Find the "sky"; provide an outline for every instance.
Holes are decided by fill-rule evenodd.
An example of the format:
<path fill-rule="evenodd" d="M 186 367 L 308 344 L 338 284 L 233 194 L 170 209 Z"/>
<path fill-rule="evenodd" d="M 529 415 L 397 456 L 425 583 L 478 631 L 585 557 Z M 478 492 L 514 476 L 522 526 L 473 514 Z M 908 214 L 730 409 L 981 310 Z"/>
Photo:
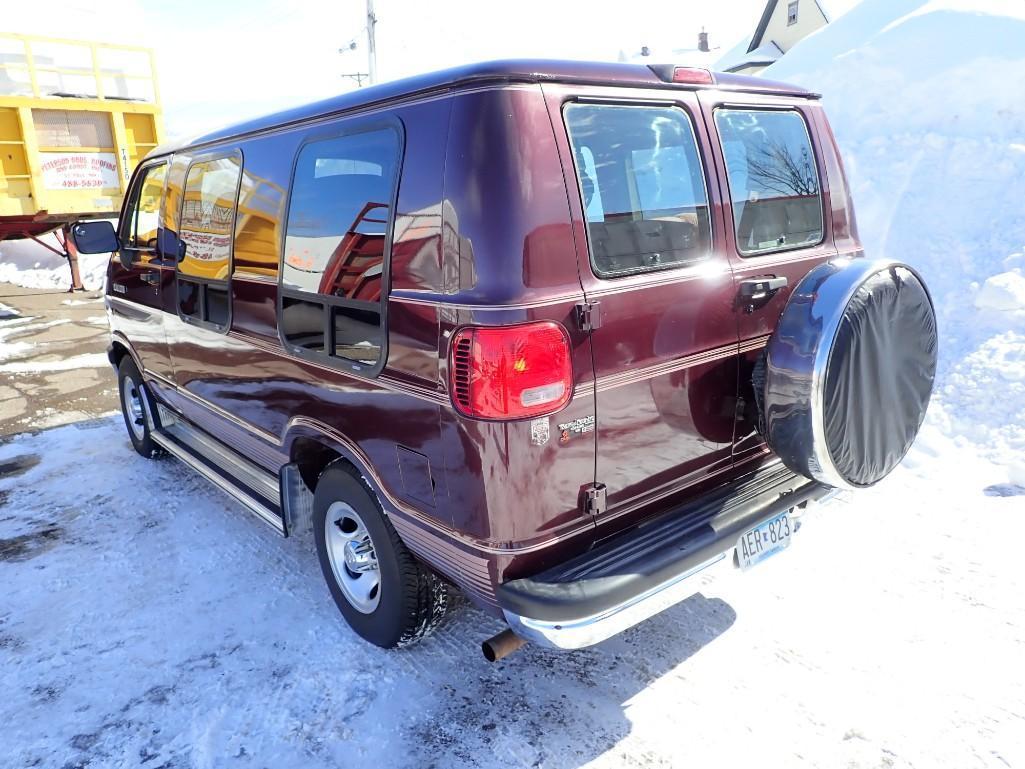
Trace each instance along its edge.
<path fill-rule="evenodd" d="M 49 0 L 44 3 L 12 3 L 4 10 L 3 31 L 66 37 L 145 46 L 155 49 L 167 137 L 185 136 L 257 115 L 336 94 L 357 87 L 344 73 L 366 72 L 366 0 L 178 0 L 172 3 L 153 0 L 118 0 L 109 14 L 98 14 L 93 0 Z M 490 3 L 479 0 L 435 0 L 431 3 L 376 0 L 378 80 L 393 79 L 464 63 L 507 57 L 530 57 L 610 60 L 636 53 L 646 44 L 656 52 L 695 47 L 700 29 L 708 30 L 712 46 L 726 52 L 754 30 L 766 0 L 635 0 L 628 4 L 591 0 L 521 0 L 516 3 Z M 827 8 L 835 17 L 857 0 L 827 0 Z M 356 50 L 346 50 L 351 40 L 357 40 Z"/>

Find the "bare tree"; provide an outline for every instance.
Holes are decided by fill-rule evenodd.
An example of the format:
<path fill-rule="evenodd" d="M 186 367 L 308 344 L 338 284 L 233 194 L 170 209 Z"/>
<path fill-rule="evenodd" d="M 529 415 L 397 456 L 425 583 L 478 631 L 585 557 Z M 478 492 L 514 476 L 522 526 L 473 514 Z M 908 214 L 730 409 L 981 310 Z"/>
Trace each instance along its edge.
<path fill-rule="evenodd" d="M 787 196 L 812 196 L 818 193 L 817 178 L 806 148 L 801 149 L 801 157 L 795 157 L 788 145 L 782 141 L 776 140 L 759 147 L 755 153 L 749 153 L 747 160 L 749 177 L 760 184 L 764 188 Z"/>

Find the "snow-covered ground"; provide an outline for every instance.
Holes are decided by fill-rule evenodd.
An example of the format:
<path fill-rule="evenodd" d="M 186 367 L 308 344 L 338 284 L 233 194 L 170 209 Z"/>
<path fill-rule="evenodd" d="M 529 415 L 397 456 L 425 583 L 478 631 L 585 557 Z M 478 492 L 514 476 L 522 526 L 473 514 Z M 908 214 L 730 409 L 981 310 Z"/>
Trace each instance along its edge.
<path fill-rule="evenodd" d="M 0 241 L 0 281 L 30 288 L 67 289 L 71 283 L 71 275 L 67 260 L 31 240 Z M 79 255 L 79 268 L 83 286 L 88 290 L 102 289 L 110 254 Z M 60 250 L 61 245 L 52 233 L 42 236 L 41 240 Z"/>
<path fill-rule="evenodd" d="M 1025 575 L 1017 566 L 1025 536 L 1024 489 L 1011 487 L 996 467 L 954 447 L 931 428 L 903 466 L 877 488 L 808 514 L 789 551 L 744 574 L 721 566 L 695 579 L 695 596 L 621 636 L 589 650 L 564 655 L 528 646 L 497 666 L 484 662 L 476 645 L 500 625 L 465 605 L 457 607 L 438 633 L 413 649 L 387 653 L 361 642 L 336 614 L 309 541 L 283 539 L 174 460 L 148 461 L 132 452 L 119 416 L 18 437 L 0 448 L 0 668 L 2 675 L 0 766 L 309 768 L 369 764 L 382 767 L 711 767 L 1025 767 Z"/>
<path fill-rule="evenodd" d="M 922 271 L 937 305 L 941 336 L 939 382 L 929 419 L 964 448 L 984 454 L 1018 477 L 1025 477 L 1025 118 L 1025 1 L 1005 0 L 866 0 L 791 50 L 784 58 L 764 71 L 765 77 L 795 82 L 821 93 L 852 184 L 860 232 L 868 254 L 905 260 Z"/>

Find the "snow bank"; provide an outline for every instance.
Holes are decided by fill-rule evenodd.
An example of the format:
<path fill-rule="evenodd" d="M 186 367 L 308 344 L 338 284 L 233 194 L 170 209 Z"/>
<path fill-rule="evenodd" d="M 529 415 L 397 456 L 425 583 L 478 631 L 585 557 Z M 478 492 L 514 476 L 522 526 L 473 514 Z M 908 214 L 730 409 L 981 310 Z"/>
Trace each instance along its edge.
<path fill-rule="evenodd" d="M 1025 352 L 1025 258 L 1025 100 L 1025 4 L 1017 0 L 867 0 L 801 43 L 765 72 L 765 77 L 798 83 L 821 93 L 851 178 L 862 240 L 869 255 L 903 259 L 921 270 L 934 296 L 941 326 L 940 376 L 932 419 L 952 436 L 977 442 L 980 450 L 1006 465 L 1025 452 L 1025 393 L 1021 373 Z"/>
<path fill-rule="evenodd" d="M 6 282 L 28 288 L 69 288 L 71 278 L 67 261 L 31 240 L 0 241 L 0 282 Z M 80 274 L 86 290 L 102 289 L 110 254 L 79 255 Z M 51 234 L 40 238 L 56 248 L 61 248 L 55 237 Z"/>
<path fill-rule="evenodd" d="M 1025 312 L 1025 276 L 1018 271 L 1009 271 L 988 278 L 975 298 L 975 304 L 978 309 L 1006 312 Z"/>

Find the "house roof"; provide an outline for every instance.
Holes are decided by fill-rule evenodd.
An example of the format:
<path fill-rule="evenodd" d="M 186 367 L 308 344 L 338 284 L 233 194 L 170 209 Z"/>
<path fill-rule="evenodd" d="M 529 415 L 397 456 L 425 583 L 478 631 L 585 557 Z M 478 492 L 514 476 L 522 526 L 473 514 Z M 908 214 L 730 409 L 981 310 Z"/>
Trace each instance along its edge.
<path fill-rule="evenodd" d="M 783 54 L 782 48 L 771 41 L 730 61 L 722 61 L 718 64 L 724 72 L 732 73 L 740 69 L 751 66 L 767 66 L 778 60 Z"/>
<path fill-rule="evenodd" d="M 748 48 L 748 53 L 754 52 L 763 45 L 763 37 L 766 30 L 778 3 L 778 0 L 767 0 L 766 4 Z M 813 0 L 828 24 L 830 17 L 819 0 Z"/>

